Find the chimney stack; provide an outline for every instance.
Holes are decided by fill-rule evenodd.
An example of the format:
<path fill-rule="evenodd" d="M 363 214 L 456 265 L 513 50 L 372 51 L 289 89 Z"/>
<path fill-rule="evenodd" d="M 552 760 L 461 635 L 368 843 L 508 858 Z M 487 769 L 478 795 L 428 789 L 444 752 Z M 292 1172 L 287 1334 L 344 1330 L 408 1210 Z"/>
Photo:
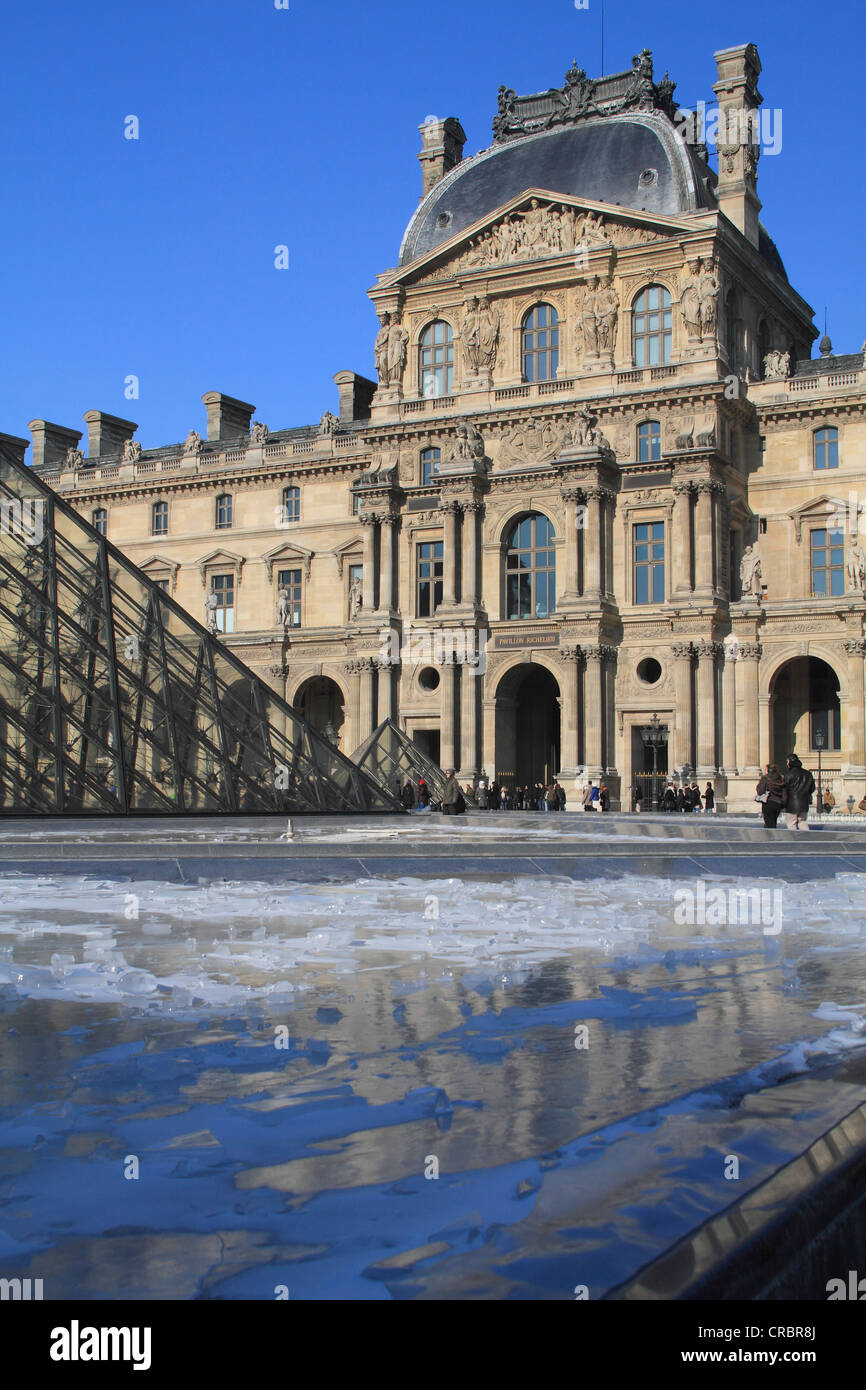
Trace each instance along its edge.
<path fill-rule="evenodd" d="M 756 86 L 762 68 L 755 44 L 745 44 L 714 53 L 719 79 L 713 87 L 719 106 L 719 120 L 716 144 L 718 155 L 718 182 L 717 193 L 720 209 L 756 249 L 759 241 L 758 217 L 761 207 L 756 191 L 758 158 L 760 154 L 760 106 L 763 99 Z"/>
<path fill-rule="evenodd" d="M 255 412 L 255 406 L 219 392 L 211 391 L 201 396 L 207 412 L 207 425 L 206 436 L 208 441 L 236 438 L 250 435 L 252 417 Z"/>
<path fill-rule="evenodd" d="M 82 436 L 82 432 L 36 418 L 29 423 L 28 428 L 31 432 L 33 444 L 32 465 L 36 469 L 58 463 L 65 463 L 68 449 L 77 448 Z"/>
<path fill-rule="evenodd" d="M 450 117 L 443 120 L 434 117 L 430 117 L 418 127 L 422 135 L 422 150 L 418 156 L 423 170 L 423 187 L 422 198 L 452 169 L 462 161 L 464 146 L 467 138 L 458 118 Z"/>
<path fill-rule="evenodd" d="M 88 427 L 88 458 L 93 458 L 120 454 L 126 440 L 132 438 L 138 427 L 136 423 L 96 410 L 86 411 L 83 417 Z"/>
<path fill-rule="evenodd" d="M 31 442 L 23 438 L 3 433 L 0 433 L 0 458 L 9 458 L 23 467 L 25 466 L 25 453 Z"/>
<path fill-rule="evenodd" d="M 370 408 L 373 395 L 377 388 L 376 383 L 347 369 L 334 375 L 334 380 L 338 387 L 339 397 L 339 418 L 341 424 L 357 420 L 366 420 L 370 418 Z"/>

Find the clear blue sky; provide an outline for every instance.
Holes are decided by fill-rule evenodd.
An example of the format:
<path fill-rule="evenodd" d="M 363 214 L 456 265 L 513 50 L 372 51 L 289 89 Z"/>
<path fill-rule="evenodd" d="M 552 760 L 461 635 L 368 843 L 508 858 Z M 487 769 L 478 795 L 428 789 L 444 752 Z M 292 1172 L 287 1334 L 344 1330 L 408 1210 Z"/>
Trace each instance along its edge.
<path fill-rule="evenodd" d="M 352 0 L 291 0 L 287 11 L 266 0 L 149 0 L 140 4 L 44 0 L 7 8 L 4 20 L 0 154 L 3 348 L 0 364 L 0 431 L 26 436 L 28 420 L 39 417 L 84 430 L 83 411 L 96 408 L 137 420 L 144 448 L 182 439 L 192 426 L 204 433 L 203 391 L 217 389 L 253 402 L 271 430 L 312 421 L 337 404 L 333 373 L 347 367 L 371 376 L 375 316 L 365 292 L 379 272 L 395 264 L 402 232 L 419 199 L 418 124 L 429 114 L 459 116 L 468 135 L 467 155 L 487 146 L 500 82 L 526 93 L 559 84 L 574 57 L 593 76 L 600 71 L 600 0 L 579 11 L 572 0 Z M 620 71 L 643 46 L 653 49 L 657 77 L 669 67 L 682 105 L 712 99 L 713 50 L 752 40 L 760 48 L 764 104 L 783 110 L 783 151 L 759 162 L 762 217 L 779 247 L 793 284 L 815 308 L 820 327 L 826 303 L 835 351 L 857 351 L 866 337 L 862 155 L 866 22 L 861 0 L 819 5 L 798 0 L 699 6 L 606 0 L 605 71 Z M 273 247 L 290 246 L 290 269 L 275 270 Z M 140 377 L 140 400 L 124 399 L 124 377 Z M 140 140 L 123 139 L 124 117 L 140 119 Z"/>

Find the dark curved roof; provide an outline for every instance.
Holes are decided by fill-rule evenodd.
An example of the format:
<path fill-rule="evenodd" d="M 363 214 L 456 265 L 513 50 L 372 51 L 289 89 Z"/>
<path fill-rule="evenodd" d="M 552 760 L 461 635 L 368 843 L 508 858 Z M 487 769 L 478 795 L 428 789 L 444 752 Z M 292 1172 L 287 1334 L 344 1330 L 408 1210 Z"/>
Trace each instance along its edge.
<path fill-rule="evenodd" d="M 425 254 L 527 189 L 535 188 L 644 211 L 675 216 L 716 206 L 701 174 L 707 172 L 678 138 L 666 117 L 656 112 L 623 116 L 610 116 L 496 145 L 461 163 L 436 185 L 420 205 L 406 230 L 400 256 L 401 266 Z M 646 170 L 656 170 L 656 180 L 648 185 L 638 181 Z"/>

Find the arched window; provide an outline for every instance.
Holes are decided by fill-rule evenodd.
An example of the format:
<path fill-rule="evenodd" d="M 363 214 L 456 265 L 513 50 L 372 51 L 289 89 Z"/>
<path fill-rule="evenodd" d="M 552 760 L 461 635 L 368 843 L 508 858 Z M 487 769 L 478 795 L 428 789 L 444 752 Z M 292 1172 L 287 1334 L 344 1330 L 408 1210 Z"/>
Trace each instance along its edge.
<path fill-rule="evenodd" d="M 97 508 L 92 511 L 91 518 L 91 523 L 95 530 L 102 536 L 106 536 L 107 532 L 107 510 L 104 508 Z"/>
<path fill-rule="evenodd" d="M 453 388 L 454 354 L 452 329 L 446 321 L 438 320 L 428 325 L 421 335 L 419 349 L 419 375 L 422 395 L 429 398 L 449 395 Z"/>
<path fill-rule="evenodd" d="M 634 365 L 639 368 L 668 364 L 671 360 L 672 346 L 672 321 L 671 298 L 669 291 L 661 285 L 651 285 L 639 294 L 633 304 L 633 335 Z"/>
<path fill-rule="evenodd" d="M 637 433 L 638 447 L 637 457 L 639 462 L 658 461 L 661 457 L 661 430 L 659 421 L 648 421 L 639 425 Z"/>
<path fill-rule="evenodd" d="M 226 529 L 231 528 L 233 516 L 233 500 L 231 494 L 222 494 L 216 498 L 215 515 L 215 525 L 217 529 Z"/>
<path fill-rule="evenodd" d="M 432 484 L 434 474 L 438 472 L 438 467 L 440 459 L 440 450 L 437 448 L 426 448 L 421 453 L 421 483 L 424 487 Z"/>
<path fill-rule="evenodd" d="M 540 514 L 532 513 L 522 517 L 513 524 L 506 536 L 506 611 L 509 619 L 550 616 L 555 610 L 555 571 L 554 528 L 548 518 Z"/>
<path fill-rule="evenodd" d="M 300 489 L 296 486 L 288 486 L 283 488 L 282 495 L 281 522 L 285 524 L 300 521 Z"/>
<path fill-rule="evenodd" d="M 156 536 L 160 535 L 164 535 L 168 533 L 168 505 L 167 501 L 156 501 L 152 507 L 152 535 Z"/>
<path fill-rule="evenodd" d="M 556 377 L 558 365 L 559 332 L 557 311 L 552 305 L 538 304 L 524 317 L 522 335 L 523 379 L 528 382 L 551 380 Z"/>
<path fill-rule="evenodd" d="M 816 431 L 814 435 L 814 465 L 816 469 L 838 468 L 839 464 L 838 441 L 838 429 L 834 427 L 826 427 Z"/>

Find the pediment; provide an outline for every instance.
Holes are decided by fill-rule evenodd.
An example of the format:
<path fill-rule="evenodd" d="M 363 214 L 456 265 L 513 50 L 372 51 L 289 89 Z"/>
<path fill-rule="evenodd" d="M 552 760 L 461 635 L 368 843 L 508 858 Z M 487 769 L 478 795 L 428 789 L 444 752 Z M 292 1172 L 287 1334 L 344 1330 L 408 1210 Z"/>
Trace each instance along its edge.
<path fill-rule="evenodd" d="M 357 551 L 363 547 L 363 536 L 359 535 L 350 539 L 333 548 L 330 553 L 336 558 L 339 577 L 342 578 L 344 563 L 346 556 Z"/>
<path fill-rule="evenodd" d="M 203 586 L 206 584 L 206 576 L 207 570 L 217 567 L 222 567 L 232 570 L 240 582 L 241 572 L 245 563 L 245 557 L 239 556 L 220 547 L 200 557 L 197 563 Z"/>
<path fill-rule="evenodd" d="M 693 219 L 644 213 L 538 189 L 530 189 L 504 204 L 451 239 L 410 264 L 383 276 L 376 286 L 376 292 L 399 285 L 417 285 L 468 273 L 508 267 L 538 260 L 575 258 L 579 252 L 603 252 L 652 243 L 695 230 Z"/>
<path fill-rule="evenodd" d="M 302 563 L 305 571 L 305 578 L 309 581 L 314 552 L 294 542 L 287 541 L 272 549 L 261 557 L 267 568 L 269 583 L 273 580 L 274 569 L 283 561 L 292 561 Z"/>
<path fill-rule="evenodd" d="M 796 541 L 800 544 L 803 523 L 814 519 L 825 521 L 832 516 L 834 520 L 834 529 L 844 529 L 845 521 L 849 519 L 847 504 L 845 499 L 827 494 L 811 499 L 797 508 L 789 510 L 788 514 L 794 525 Z M 853 534 L 857 529 L 857 518 L 856 513 L 853 520 Z"/>
<path fill-rule="evenodd" d="M 180 562 L 173 560 L 166 555 L 154 554 L 138 566 L 150 579 L 162 579 L 166 577 L 170 578 L 170 591 L 173 595 L 176 587 L 177 575 L 180 568 Z"/>

